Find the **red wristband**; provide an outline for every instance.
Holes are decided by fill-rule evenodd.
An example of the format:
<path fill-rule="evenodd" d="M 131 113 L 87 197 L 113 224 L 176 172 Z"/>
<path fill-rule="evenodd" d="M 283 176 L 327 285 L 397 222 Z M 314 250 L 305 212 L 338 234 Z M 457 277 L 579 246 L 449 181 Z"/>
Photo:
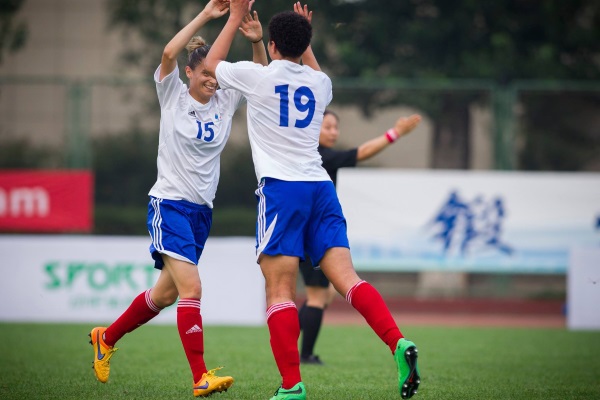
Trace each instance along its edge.
<path fill-rule="evenodd" d="M 392 128 L 391 128 L 387 131 L 386 131 L 385 135 L 390 144 L 396 141 L 399 137 L 398 133 Z"/>

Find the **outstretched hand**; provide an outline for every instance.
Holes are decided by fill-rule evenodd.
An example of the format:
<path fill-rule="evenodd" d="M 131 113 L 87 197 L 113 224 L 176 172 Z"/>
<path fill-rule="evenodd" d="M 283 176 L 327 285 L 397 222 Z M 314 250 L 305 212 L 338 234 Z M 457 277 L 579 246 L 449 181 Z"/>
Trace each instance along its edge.
<path fill-rule="evenodd" d="M 262 26 L 259 20 L 258 16 L 257 11 L 254 11 L 245 15 L 239 28 L 239 31 L 251 42 L 255 43 L 259 41 L 263 38 L 263 33 Z"/>
<path fill-rule="evenodd" d="M 398 135 L 400 137 L 410 132 L 419 124 L 421 120 L 421 116 L 417 114 L 414 114 L 408 117 L 402 117 L 397 120 L 395 124 L 394 128 Z"/>
<path fill-rule="evenodd" d="M 229 11 L 229 7 L 230 3 L 229 0 L 210 0 L 205 7 L 203 11 L 212 19 L 218 18 L 224 15 Z"/>
<path fill-rule="evenodd" d="M 229 0 L 230 13 L 230 17 L 240 17 L 249 13 L 253 4 L 255 0 Z"/>
<path fill-rule="evenodd" d="M 305 4 L 303 8 L 301 4 L 298 0 L 298 2 L 294 3 L 294 12 L 303 16 L 311 23 L 312 21 L 312 11 L 310 11 L 309 13 L 307 4 Z"/>

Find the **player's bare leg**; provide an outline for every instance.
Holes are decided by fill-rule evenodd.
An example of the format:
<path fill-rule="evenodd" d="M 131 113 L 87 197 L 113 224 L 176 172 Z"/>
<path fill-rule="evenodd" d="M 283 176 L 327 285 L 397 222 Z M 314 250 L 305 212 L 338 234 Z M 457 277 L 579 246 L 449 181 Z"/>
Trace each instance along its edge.
<path fill-rule="evenodd" d="M 378 291 L 367 282 L 360 279 L 354 270 L 349 249 L 341 247 L 329 248 L 320 263 L 321 268 L 338 292 L 343 295 L 350 304 L 361 313 L 373 330 L 390 349 L 397 365 L 398 373 L 398 386 L 402 398 L 409 398 L 416 394 L 420 381 L 417 363 L 417 349 L 413 342 L 406 340 L 398 328 L 387 306 Z"/>
<path fill-rule="evenodd" d="M 193 375 L 193 394 L 197 397 L 204 397 L 216 392 L 226 391 L 234 382 L 233 378 L 229 376 L 218 377 L 215 373 L 219 368 L 207 370 L 204 360 L 204 350 L 203 329 L 200 305 L 202 290 L 198 267 L 193 264 L 167 256 L 163 255 L 165 265 L 163 269 L 170 274 L 177 288 L 179 295 L 179 301 L 177 307 L 177 326 L 182 344 Z"/>

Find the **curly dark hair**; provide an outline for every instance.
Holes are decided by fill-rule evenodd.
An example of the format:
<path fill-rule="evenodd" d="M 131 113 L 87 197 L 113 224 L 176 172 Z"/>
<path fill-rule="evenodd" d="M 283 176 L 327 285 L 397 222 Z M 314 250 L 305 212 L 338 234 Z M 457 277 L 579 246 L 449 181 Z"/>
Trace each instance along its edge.
<path fill-rule="evenodd" d="M 312 37 L 312 26 L 306 18 L 292 11 L 285 11 L 277 14 L 272 17 L 269 23 L 268 29 L 269 33 L 269 40 L 274 42 L 277 49 L 284 57 L 296 58 L 301 56 L 309 45 Z"/>

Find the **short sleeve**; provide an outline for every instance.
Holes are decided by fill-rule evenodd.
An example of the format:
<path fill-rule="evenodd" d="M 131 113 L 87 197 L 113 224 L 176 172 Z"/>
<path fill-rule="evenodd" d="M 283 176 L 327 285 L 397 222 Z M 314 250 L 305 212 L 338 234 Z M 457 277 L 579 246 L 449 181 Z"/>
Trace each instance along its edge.
<path fill-rule="evenodd" d="M 162 81 L 159 80 L 161 66 L 159 65 L 154 74 L 154 78 L 159 102 L 161 109 L 169 109 L 176 106 L 181 93 L 183 91 L 187 90 L 187 87 L 179 77 L 179 70 L 177 66 L 175 68 L 171 73 L 164 77 Z"/>
<path fill-rule="evenodd" d="M 248 95 L 252 93 L 257 84 L 258 80 L 259 72 L 265 66 L 248 61 L 244 61 L 233 63 L 222 61 L 216 67 L 215 73 L 219 86 L 224 89 L 234 89 L 239 91 L 244 95 Z"/>
<path fill-rule="evenodd" d="M 217 92 L 220 100 L 219 102 L 227 108 L 221 111 L 226 111 L 231 117 L 238 108 L 242 105 L 246 103 L 246 99 L 241 92 L 231 89 L 223 90 L 225 89 L 219 89 Z"/>
<path fill-rule="evenodd" d="M 328 106 L 331 102 L 333 98 L 332 88 L 332 84 L 331 80 L 328 76 L 324 74 L 325 76 L 325 86 L 327 90 L 328 94 L 327 100 L 327 104 Z"/>

